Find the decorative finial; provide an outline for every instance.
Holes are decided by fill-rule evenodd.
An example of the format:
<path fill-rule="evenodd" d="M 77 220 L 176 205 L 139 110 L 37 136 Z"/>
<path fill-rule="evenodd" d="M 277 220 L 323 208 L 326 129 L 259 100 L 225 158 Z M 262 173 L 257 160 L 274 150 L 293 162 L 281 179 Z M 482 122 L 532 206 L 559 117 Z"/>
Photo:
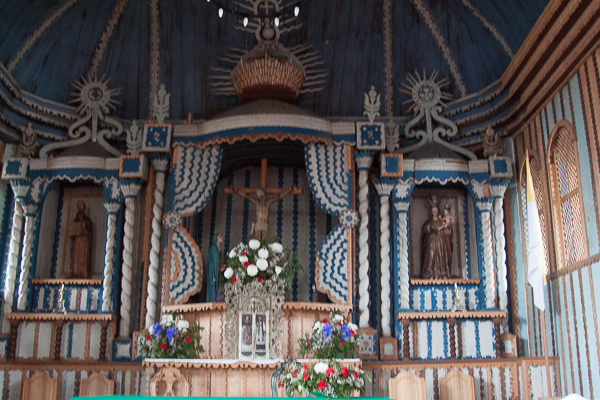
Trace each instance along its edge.
<path fill-rule="evenodd" d="M 400 137 L 399 130 L 399 126 L 394 121 L 391 117 L 386 127 L 386 148 L 389 153 L 393 152 L 399 148 L 399 141 Z"/>
<path fill-rule="evenodd" d="M 36 135 L 31 123 L 27 123 L 26 130 L 22 133 L 20 143 L 19 150 L 22 156 L 31 158 L 35 149 L 36 145 Z"/>
<path fill-rule="evenodd" d="M 154 95 L 152 108 L 153 116 L 159 124 L 163 124 L 165 119 L 169 117 L 170 103 L 170 95 L 172 94 L 166 92 L 165 85 L 161 84 L 158 92 Z"/>
<path fill-rule="evenodd" d="M 133 121 L 130 129 L 126 131 L 127 135 L 126 143 L 127 147 L 127 153 L 129 154 L 136 155 L 140 154 L 142 146 L 143 138 L 142 132 L 137 125 L 137 121 Z"/>
<path fill-rule="evenodd" d="M 58 294 L 57 306 L 54 308 L 53 313 L 58 313 L 67 314 L 67 310 L 65 306 L 65 300 L 64 296 L 65 292 L 65 287 L 64 283 L 63 283 L 60 288 Z"/>
<path fill-rule="evenodd" d="M 454 292 L 453 305 L 451 309 L 451 312 L 460 312 L 465 311 L 465 310 L 460 301 L 459 291 L 456 281 L 454 284 Z"/>
<path fill-rule="evenodd" d="M 494 130 L 490 125 L 484 133 L 483 138 L 484 156 L 489 157 L 497 157 L 502 154 L 502 150 L 500 138 L 499 133 Z"/>
<path fill-rule="evenodd" d="M 376 93 L 375 86 L 372 85 L 370 90 L 368 94 L 364 92 L 364 110 L 363 115 L 366 115 L 371 123 L 373 122 L 376 117 L 380 116 L 380 109 L 381 105 L 380 100 L 380 94 Z"/>

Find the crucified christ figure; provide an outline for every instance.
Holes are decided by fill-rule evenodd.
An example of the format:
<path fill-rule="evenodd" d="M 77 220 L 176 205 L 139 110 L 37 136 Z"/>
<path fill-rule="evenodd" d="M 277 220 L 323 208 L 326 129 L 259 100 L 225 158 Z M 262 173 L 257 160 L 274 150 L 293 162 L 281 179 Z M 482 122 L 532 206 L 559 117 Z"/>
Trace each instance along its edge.
<path fill-rule="evenodd" d="M 254 232 L 254 236 L 259 239 L 263 239 L 268 233 L 268 220 L 269 206 L 274 203 L 282 199 L 286 196 L 295 191 L 297 187 L 293 185 L 281 193 L 268 199 L 265 192 L 262 188 L 256 189 L 256 197 L 251 196 L 243 192 L 234 186 L 230 187 L 229 190 L 233 193 L 237 194 L 253 203 L 256 208 L 256 222 L 254 223 L 250 233 L 252 235 Z"/>

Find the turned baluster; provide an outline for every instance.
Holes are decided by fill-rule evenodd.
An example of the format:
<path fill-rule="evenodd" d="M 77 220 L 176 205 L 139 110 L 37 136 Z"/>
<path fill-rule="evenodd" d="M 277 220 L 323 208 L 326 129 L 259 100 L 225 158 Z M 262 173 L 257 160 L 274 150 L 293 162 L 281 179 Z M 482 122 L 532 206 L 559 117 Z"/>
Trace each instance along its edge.
<path fill-rule="evenodd" d="M 60 360 L 61 355 L 62 337 L 64 322 L 63 320 L 58 320 L 55 322 L 56 326 L 56 333 L 55 340 L 54 355 L 53 359 L 56 360 Z"/>
<path fill-rule="evenodd" d="M 104 361 L 106 360 L 106 353 L 107 335 L 107 331 L 109 324 L 110 321 L 102 321 L 100 322 L 101 328 L 100 345 L 99 360 Z"/>
<path fill-rule="evenodd" d="M 17 320 L 10 320 L 10 341 L 8 353 L 8 360 L 13 361 L 15 360 L 17 336 L 18 331 L 19 321 Z"/>
<path fill-rule="evenodd" d="M 463 345 L 462 338 L 462 333 L 461 320 L 457 320 L 456 323 L 456 327 L 458 343 L 457 356 L 458 359 L 462 358 L 462 343 Z"/>
<path fill-rule="evenodd" d="M 410 320 L 408 319 L 402 319 L 401 322 L 403 329 L 403 359 L 406 361 L 410 359 L 410 349 L 409 334 Z"/>
<path fill-rule="evenodd" d="M 449 326 L 448 328 L 449 330 L 450 353 L 450 358 L 452 359 L 456 359 L 456 350 L 455 333 L 456 319 L 454 318 L 447 318 L 446 320 Z"/>
<path fill-rule="evenodd" d="M 496 357 L 501 359 L 502 355 L 502 343 L 500 331 L 500 322 L 501 322 L 500 318 L 492 318 L 491 320 L 494 325 L 495 330 L 496 350 Z"/>

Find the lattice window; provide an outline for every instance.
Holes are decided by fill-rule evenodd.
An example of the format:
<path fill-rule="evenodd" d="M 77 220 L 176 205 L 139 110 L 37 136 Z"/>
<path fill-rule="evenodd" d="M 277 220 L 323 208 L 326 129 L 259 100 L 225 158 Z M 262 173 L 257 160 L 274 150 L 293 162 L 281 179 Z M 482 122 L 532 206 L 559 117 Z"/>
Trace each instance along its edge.
<path fill-rule="evenodd" d="M 546 238 L 546 219 L 543 206 L 542 183 L 542 172 L 538 160 L 530 153 L 529 159 L 534 191 L 541 229 L 546 261 L 546 273 L 549 273 L 549 269 L 548 250 Z M 520 183 L 522 202 L 523 225 L 527 243 L 529 239 L 527 227 L 527 215 L 526 182 L 526 178 L 525 161 L 522 164 L 520 175 Z"/>
<path fill-rule="evenodd" d="M 553 203 L 553 208 L 558 227 L 555 234 L 557 243 L 559 247 L 559 269 L 587 258 L 588 252 L 581 188 L 579 165 L 579 160 L 576 137 L 570 124 L 566 121 L 560 121 L 555 128 L 549 147 L 549 169 L 552 183 Z"/>

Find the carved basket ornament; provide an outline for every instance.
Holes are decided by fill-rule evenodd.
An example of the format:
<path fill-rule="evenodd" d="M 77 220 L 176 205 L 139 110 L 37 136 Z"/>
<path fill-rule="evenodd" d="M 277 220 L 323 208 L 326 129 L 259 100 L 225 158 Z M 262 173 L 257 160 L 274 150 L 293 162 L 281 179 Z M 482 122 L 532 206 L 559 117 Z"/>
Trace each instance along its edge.
<path fill-rule="evenodd" d="M 275 98 L 288 101 L 294 101 L 300 93 L 305 80 L 305 76 L 304 71 L 291 63 L 273 58 L 259 58 L 243 64 L 239 64 L 233 71 L 232 76 L 232 83 L 240 99 L 248 101 L 260 98 Z"/>
<path fill-rule="evenodd" d="M 262 283 L 254 282 L 246 284 L 227 282 L 224 288 L 224 296 L 227 307 L 224 335 L 226 343 L 226 357 L 231 359 L 242 358 L 256 358 L 273 359 L 282 357 L 282 350 L 284 319 L 284 314 L 282 308 L 284 301 L 285 288 L 283 282 L 268 282 Z M 249 354 L 242 351 L 244 337 L 240 327 L 243 326 L 242 316 L 251 318 L 251 324 L 253 332 L 251 337 L 252 349 Z M 259 319 L 263 319 L 266 332 L 262 332 L 267 341 L 264 348 L 258 348 L 254 330 Z M 261 349 L 268 353 L 263 356 L 259 356 Z"/>

